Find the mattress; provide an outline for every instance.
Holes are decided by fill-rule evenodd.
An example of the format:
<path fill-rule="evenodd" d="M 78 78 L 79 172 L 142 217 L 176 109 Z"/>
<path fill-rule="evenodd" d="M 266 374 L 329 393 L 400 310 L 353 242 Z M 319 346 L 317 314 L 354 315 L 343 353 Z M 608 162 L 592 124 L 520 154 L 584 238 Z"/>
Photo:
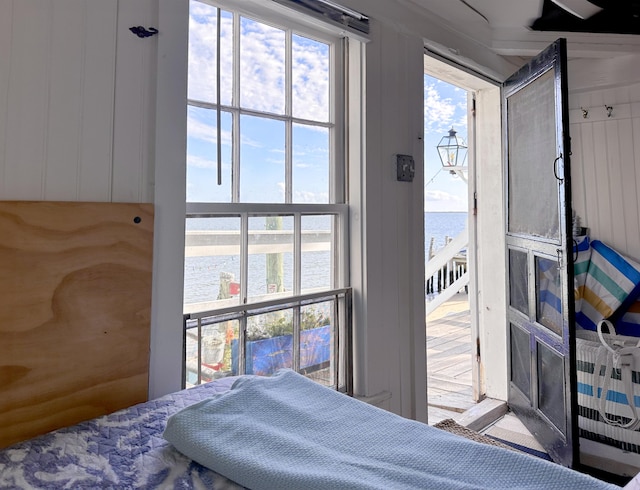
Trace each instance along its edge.
<path fill-rule="evenodd" d="M 0 452 L 0 489 L 154 489 L 173 488 L 242 489 L 239 485 L 191 460 L 174 449 L 162 436 L 168 417 L 192 404 L 229 390 L 236 378 L 223 378 L 214 382 L 181 391 L 67 428 L 60 429 L 27 441 L 13 445 Z"/>

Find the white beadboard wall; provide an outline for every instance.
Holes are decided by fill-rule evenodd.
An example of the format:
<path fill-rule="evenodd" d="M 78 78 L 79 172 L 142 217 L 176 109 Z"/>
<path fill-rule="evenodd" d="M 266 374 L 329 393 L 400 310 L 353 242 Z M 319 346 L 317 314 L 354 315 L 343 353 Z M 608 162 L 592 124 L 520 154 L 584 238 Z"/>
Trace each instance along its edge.
<path fill-rule="evenodd" d="M 581 219 L 582 225 L 588 227 L 592 238 L 601 240 L 620 252 L 640 261 L 640 82 L 621 87 L 582 92 L 570 95 L 570 130 L 572 142 L 572 187 L 574 208 Z M 612 107 L 610 118 L 606 105 Z M 589 112 L 585 118 L 583 110 Z"/>
<path fill-rule="evenodd" d="M 1 0 L 0 5 L 0 199 L 136 202 L 153 202 L 152 176 L 155 88 L 156 38 L 140 39 L 128 30 L 132 25 L 152 26 L 157 20 L 157 2 L 153 0 L 102 0 L 98 2 L 83 0 Z"/>

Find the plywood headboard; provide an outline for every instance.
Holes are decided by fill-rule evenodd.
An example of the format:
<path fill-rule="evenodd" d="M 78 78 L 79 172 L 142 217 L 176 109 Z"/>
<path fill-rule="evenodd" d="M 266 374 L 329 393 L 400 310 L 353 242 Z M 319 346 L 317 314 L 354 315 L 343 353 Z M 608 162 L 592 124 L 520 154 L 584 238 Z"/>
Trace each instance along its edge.
<path fill-rule="evenodd" d="M 152 275 L 153 209 L 151 204 L 0 201 L 0 447 L 147 400 Z"/>

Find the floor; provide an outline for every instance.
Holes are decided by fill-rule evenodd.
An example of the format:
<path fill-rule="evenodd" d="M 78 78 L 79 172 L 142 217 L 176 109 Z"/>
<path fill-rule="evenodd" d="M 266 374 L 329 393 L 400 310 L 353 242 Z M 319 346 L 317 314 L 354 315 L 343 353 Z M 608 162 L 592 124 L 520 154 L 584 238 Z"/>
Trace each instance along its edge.
<path fill-rule="evenodd" d="M 431 425 L 449 417 L 457 421 L 463 418 L 465 412 L 476 405 L 473 399 L 471 366 L 472 360 L 470 325 L 470 313 L 467 295 L 461 292 L 427 317 L 427 374 L 428 420 Z M 543 452 L 544 450 L 514 414 L 509 413 L 482 429 L 482 433 Z"/>
<path fill-rule="evenodd" d="M 466 294 L 460 293 L 437 309 L 427 317 L 427 373 L 428 421 L 432 425 L 446 418 L 456 419 L 466 410 L 475 405 L 472 393 L 470 314 L 468 299 Z"/>

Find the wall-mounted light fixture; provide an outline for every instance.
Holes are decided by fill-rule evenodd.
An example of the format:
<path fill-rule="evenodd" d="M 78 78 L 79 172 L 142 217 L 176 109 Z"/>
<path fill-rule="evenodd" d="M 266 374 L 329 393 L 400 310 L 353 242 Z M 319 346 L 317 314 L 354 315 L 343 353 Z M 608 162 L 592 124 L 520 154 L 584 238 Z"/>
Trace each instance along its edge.
<path fill-rule="evenodd" d="M 442 137 L 442 138 L 437 146 L 438 153 L 443 167 L 450 170 L 450 173 L 455 174 L 455 168 L 466 167 L 466 161 L 468 148 L 463 139 L 457 136 L 457 132 L 451 127 L 447 136 Z"/>

